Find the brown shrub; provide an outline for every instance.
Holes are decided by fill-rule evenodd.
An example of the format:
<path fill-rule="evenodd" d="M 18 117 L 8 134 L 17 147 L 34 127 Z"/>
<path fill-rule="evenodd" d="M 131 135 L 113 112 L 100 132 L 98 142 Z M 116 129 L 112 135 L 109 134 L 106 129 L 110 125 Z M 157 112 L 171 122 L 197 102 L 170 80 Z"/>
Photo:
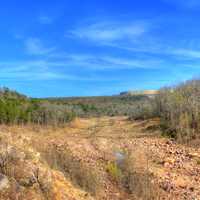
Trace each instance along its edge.
<path fill-rule="evenodd" d="M 132 196 L 134 200 L 136 196 L 139 199 L 151 200 L 160 199 L 161 193 L 159 186 L 155 184 L 153 178 L 152 174 L 148 171 L 148 155 L 143 152 L 135 150 L 134 152 L 132 151 L 126 153 L 123 163 L 119 166 L 121 170 L 122 174 L 121 183 L 122 187 Z"/>
<path fill-rule="evenodd" d="M 69 149 L 65 148 L 59 148 L 53 145 L 49 148 L 48 152 L 43 153 L 43 155 L 48 164 L 53 168 L 58 170 L 64 173 L 65 177 L 69 178 L 72 182 L 93 195 L 97 194 L 101 187 L 101 179 L 95 169 L 88 165 L 87 165 L 75 157 Z"/>

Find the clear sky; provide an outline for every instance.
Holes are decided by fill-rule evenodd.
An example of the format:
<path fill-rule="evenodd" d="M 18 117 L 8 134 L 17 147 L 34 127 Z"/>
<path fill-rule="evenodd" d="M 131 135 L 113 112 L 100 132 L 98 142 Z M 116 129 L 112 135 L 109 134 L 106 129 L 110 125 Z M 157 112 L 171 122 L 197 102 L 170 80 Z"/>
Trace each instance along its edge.
<path fill-rule="evenodd" d="M 37 97 L 54 96 L 111 95 L 127 90 L 150 89 L 156 89 L 165 85 L 173 84 L 194 77 L 198 77 L 200 72 L 200 0 L 194 0 L 7 0 L 0 2 L 0 85 L 9 87 L 31 96 Z"/>

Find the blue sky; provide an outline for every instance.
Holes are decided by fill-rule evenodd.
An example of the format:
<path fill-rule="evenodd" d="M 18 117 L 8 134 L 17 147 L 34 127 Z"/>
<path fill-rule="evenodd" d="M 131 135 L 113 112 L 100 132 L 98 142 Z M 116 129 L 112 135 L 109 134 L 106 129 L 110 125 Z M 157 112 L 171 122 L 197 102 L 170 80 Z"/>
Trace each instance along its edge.
<path fill-rule="evenodd" d="M 198 77 L 200 72 L 200 0 L 111 0 L 11 0 L 1 2 L 0 11 L 0 86 L 6 86 L 31 96 L 37 97 L 54 96 L 70 96 L 109 95 L 116 94 L 122 91 L 144 89 L 157 89 L 165 85 L 175 84 L 193 77 Z"/>

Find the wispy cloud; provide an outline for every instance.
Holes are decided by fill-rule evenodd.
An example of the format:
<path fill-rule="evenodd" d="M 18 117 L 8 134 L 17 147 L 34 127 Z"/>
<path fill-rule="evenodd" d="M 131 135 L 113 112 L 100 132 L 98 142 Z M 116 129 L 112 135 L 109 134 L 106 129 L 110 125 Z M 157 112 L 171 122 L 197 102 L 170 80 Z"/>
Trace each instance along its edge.
<path fill-rule="evenodd" d="M 0 62 L 0 78 L 3 79 L 21 79 L 23 78 L 25 80 L 48 80 L 59 79 L 63 79 L 67 78 L 67 75 L 54 71 L 50 68 L 50 63 L 47 62 L 49 61 L 41 60 L 33 61 L 29 60 L 31 61 L 21 61 L 13 62 L 15 61 L 4 62 Z"/>
<path fill-rule="evenodd" d="M 8 80 L 15 79 L 21 80 L 21 79 L 29 81 L 38 80 L 66 80 L 89 81 L 111 81 L 118 80 L 118 77 L 105 77 L 101 72 L 109 70 L 134 69 L 138 68 L 143 69 L 155 69 L 159 68 L 162 63 L 162 60 L 146 59 L 146 60 L 130 58 L 109 56 L 102 55 L 84 54 L 63 54 L 63 57 L 59 57 L 59 60 L 55 57 L 46 60 L 45 58 L 39 60 L 19 61 L 14 61 L 0 62 L 0 77 L 3 81 L 4 79 Z M 80 68 L 83 73 L 79 73 Z"/>
<path fill-rule="evenodd" d="M 128 58 L 109 56 L 101 55 L 101 56 L 78 54 L 74 54 L 76 55 L 68 55 L 68 59 L 67 57 L 68 63 L 70 65 L 77 66 L 81 66 L 87 68 L 95 70 L 108 70 L 112 69 L 116 70 L 123 69 L 158 69 L 162 63 L 163 61 L 159 59 L 150 59 L 152 58 L 146 59 L 140 59 Z"/>
<path fill-rule="evenodd" d="M 49 16 L 42 14 L 44 15 L 40 15 L 38 18 L 39 23 L 42 24 L 46 25 L 54 23 L 53 22 L 53 18 Z"/>
<path fill-rule="evenodd" d="M 168 44 L 161 41 L 154 40 L 153 37 L 149 44 L 147 37 L 143 37 L 143 39 L 135 42 L 129 43 L 116 43 L 118 42 L 107 43 L 108 46 L 113 48 L 118 49 L 124 50 L 132 52 L 148 54 L 153 54 L 154 56 L 159 55 L 161 55 L 166 56 L 166 55 L 170 56 L 174 56 L 177 58 L 185 60 L 189 59 L 193 60 L 194 59 L 199 59 L 200 57 L 200 50 L 195 47 L 197 46 L 196 44 L 191 46 L 192 45 L 187 45 L 187 43 L 190 44 L 190 41 L 186 42 L 185 47 L 180 47 L 176 45 L 173 46 Z"/>
<path fill-rule="evenodd" d="M 181 8 L 190 9 L 195 9 L 200 8 L 200 1 L 198 0 L 163 0 L 163 1 L 173 5 L 177 6 Z"/>
<path fill-rule="evenodd" d="M 173 49 L 167 53 L 175 54 L 174 55 L 183 57 L 185 59 L 199 59 L 200 57 L 200 51 L 193 49 L 195 50 L 191 49 L 180 49 L 176 48 L 178 49 Z"/>
<path fill-rule="evenodd" d="M 200 59 L 200 51 L 197 46 L 199 41 L 194 43 L 192 37 L 184 38 L 178 38 L 176 42 L 173 41 L 173 36 L 171 35 L 172 40 L 167 40 L 165 35 L 157 35 L 163 28 L 163 24 L 168 24 L 172 23 L 172 26 L 176 26 L 179 22 L 174 22 L 174 20 L 169 19 L 155 20 L 157 19 L 147 20 L 143 19 L 143 20 L 134 21 L 134 22 L 129 21 L 111 22 L 99 22 L 99 21 L 95 23 L 82 25 L 71 30 L 67 32 L 66 37 L 71 37 L 75 38 L 79 40 L 90 42 L 90 44 L 100 46 L 113 48 L 114 51 L 121 50 L 127 51 L 154 55 L 155 61 L 157 56 L 171 56 L 176 57 L 179 59 Z M 103 66 L 105 66 L 105 62 L 110 67 L 115 65 L 115 67 L 119 66 L 124 67 L 132 67 L 141 65 L 141 67 L 148 65 L 144 62 L 140 61 L 125 61 L 121 59 L 115 58 L 111 63 L 106 59 Z M 172 3 L 172 0 L 162 0 L 171 3 L 182 4 L 186 4 L 189 6 L 200 6 L 200 1 L 194 0 L 189 1 L 175 0 Z M 152 64 L 150 61 L 149 65 Z M 152 65 L 155 66 L 155 63 Z M 119 62 L 115 62 L 116 60 Z"/>
<path fill-rule="evenodd" d="M 35 55 L 45 55 L 53 52 L 56 48 L 54 47 L 45 47 L 41 41 L 40 39 L 36 38 L 29 38 L 25 40 L 25 45 L 26 51 L 28 54 Z"/>
<path fill-rule="evenodd" d="M 46 61 L 42 60 L 34 61 L 29 60 L 31 61 L 11 62 L 13 61 L 5 62 L 0 62 L 0 79 L 3 80 L 17 80 L 15 79 L 26 81 L 50 80 L 54 80 L 87 81 L 113 81 L 118 79 L 116 78 L 110 78 L 112 77 L 107 78 L 100 75 L 92 74 L 93 75 L 87 74 L 81 75 L 76 71 L 69 73 L 64 69 L 71 68 L 72 64 L 77 64 L 74 66 L 75 68 L 80 66 L 78 62 L 72 61 Z M 61 66 L 62 70 L 60 71 L 59 69 Z"/>
<path fill-rule="evenodd" d="M 16 62 L 12 61 L 6 62 L 0 62 L 0 78 L 3 79 L 15 79 L 34 80 L 46 80 L 51 79 L 62 78 L 63 76 L 64 75 L 57 73 L 53 73 L 50 69 L 49 71 L 48 65 L 49 64 L 44 61 L 43 61 L 37 60 L 39 61 L 20 61 Z"/>
<path fill-rule="evenodd" d="M 142 22 L 124 23 L 108 22 L 104 23 L 105 22 L 98 22 L 100 23 L 91 24 L 76 28 L 73 30 L 67 32 L 66 36 L 69 37 L 75 37 L 81 39 L 86 39 L 91 41 L 104 43 L 109 42 L 117 41 L 126 39 L 133 39 L 137 38 L 142 35 L 148 31 L 148 26 L 146 23 Z"/>

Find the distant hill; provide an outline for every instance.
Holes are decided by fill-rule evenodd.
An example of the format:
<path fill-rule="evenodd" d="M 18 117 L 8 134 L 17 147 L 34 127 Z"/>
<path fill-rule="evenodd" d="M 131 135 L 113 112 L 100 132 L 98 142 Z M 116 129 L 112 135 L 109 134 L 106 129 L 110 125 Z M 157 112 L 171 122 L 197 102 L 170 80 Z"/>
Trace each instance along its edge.
<path fill-rule="evenodd" d="M 120 96 L 134 96 L 141 95 L 145 95 L 149 97 L 152 97 L 156 95 L 157 93 L 158 95 L 158 90 L 138 90 L 134 91 L 128 91 L 122 92 L 121 91 Z"/>
<path fill-rule="evenodd" d="M 21 99 L 26 99 L 28 98 L 24 95 L 13 90 L 10 90 L 10 89 L 6 87 L 2 87 L 2 89 L 0 86 L 0 99 L 4 98 L 11 99 L 16 99 L 23 100 Z"/>

